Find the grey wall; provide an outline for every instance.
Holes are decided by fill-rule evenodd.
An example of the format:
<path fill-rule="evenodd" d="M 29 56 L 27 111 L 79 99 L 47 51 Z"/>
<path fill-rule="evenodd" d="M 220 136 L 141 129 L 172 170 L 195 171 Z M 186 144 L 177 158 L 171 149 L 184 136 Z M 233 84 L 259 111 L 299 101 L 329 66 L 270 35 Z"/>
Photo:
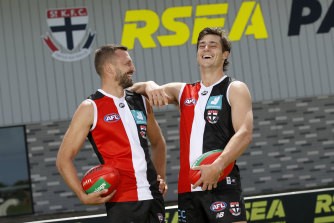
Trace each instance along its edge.
<path fill-rule="evenodd" d="M 334 187 L 334 162 L 333 158 L 334 152 L 334 96 L 326 97 L 312 97 L 295 100 L 268 101 L 254 103 L 254 138 L 251 145 L 237 162 L 240 168 L 244 193 L 247 196 L 315 188 Z M 34 209 L 36 214 L 40 214 L 75 211 L 86 211 L 104 210 L 104 206 L 86 206 L 82 204 L 65 184 L 56 170 L 55 163 L 56 155 L 64 133 L 69 123 L 67 120 L 59 122 L 48 122 L 40 124 L 27 125 L 27 137 L 33 193 Z M 179 160 L 178 111 L 174 109 L 169 112 L 156 112 L 157 119 L 165 136 L 168 147 L 167 168 L 167 181 L 169 185 L 169 191 L 166 197 L 166 202 L 175 202 L 177 198 L 177 179 L 179 167 Z M 75 161 L 80 177 L 91 167 L 98 163 L 89 143 L 86 144 Z"/>
<path fill-rule="evenodd" d="M 241 39 L 233 42 L 230 75 L 248 83 L 255 102 L 266 100 L 278 100 L 288 98 L 299 98 L 334 94 L 334 76 L 330 73 L 334 70 L 333 29 L 326 33 L 316 34 L 333 0 L 315 1 L 320 5 L 322 10 L 317 20 L 310 24 L 301 26 L 299 35 L 288 37 L 288 29 L 291 17 L 290 13 L 292 4 L 297 1 L 284 0 L 232 1 L 192 1 L 188 0 L 176 1 L 150 0 L 137 1 L 79 0 L 72 1 L 58 0 L 47 1 L 39 0 L 0 0 L 0 126 L 8 126 L 12 125 L 64 120 L 70 119 L 77 105 L 99 87 L 99 80 L 94 70 L 92 54 L 81 60 L 73 62 L 63 62 L 52 58 L 50 49 L 43 43 L 42 36 L 49 32 L 45 10 L 59 8 L 87 7 L 89 20 L 87 27 L 91 32 L 97 32 L 92 45 L 92 50 L 101 45 L 112 42 L 122 42 L 122 37 L 125 17 L 127 10 L 138 10 L 145 9 L 150 10 L 157 14 L 161 25 L 152 37 L 156 44 L 156 48 L 143 48 L 139 41 L 135 41 L 135 46 L 131 53 L 134 58 L 137 69 L 136 81 L 153 79 L 161 84 L 166 82 L 175 81 L 193 82 L 199 79 L 195 56 L 196 52 L 195 47 L 189 39 L 184 45 L 167 47 L 161 47 L 158 41 L 158 36 L 175 34 L 163 26 L 161 20 L 163 14 L 169 8 L 184 6 L 191 6 L 191 17 L 176 19 L 187 25 L 191 34 L 194 26 L 194 21 L 203 17 L 196 15 L 198 5 L 222 3 L 228 8 L 227 13 L 223 12 L 219 15 L 208 16 L 212 18 L 225 18 L 224 26 L 228 31 L 233 29 L 238 13 L 246 14 L 241 10 L 248 3 L 254 3 L 254 6 L 247 6 L 252 16 L 259 9 L 269 37 L 265 39 L 255 39 L 253 35 L 246 35 L 246 30 L 242 31 Z M 305 7 L 304 16 L 310 10 Z M 247 20 L 250 27 L 252 20 Z M 143 25 L 143 21 L 137 25 Z"/>

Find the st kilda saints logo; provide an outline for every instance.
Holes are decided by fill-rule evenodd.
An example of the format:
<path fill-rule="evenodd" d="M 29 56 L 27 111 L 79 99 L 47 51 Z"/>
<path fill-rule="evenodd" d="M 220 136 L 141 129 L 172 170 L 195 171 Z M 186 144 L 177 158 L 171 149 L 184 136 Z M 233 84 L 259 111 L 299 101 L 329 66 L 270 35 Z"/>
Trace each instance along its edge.
<path fill-rule="evenodd" d="M 47 23 L 49 28 L 49 32 L 42 36 L 44 42 L 52 52 L 52 57 L 58 60 L 63 61 L 75 61 L 80 60 L 86 57 L 90 54 L 91 49 L 90 48 L 96 34 L 87 29 L 88 19 L 88 12 L 86 8 L 66 8 L 64 9 L 50 9 L 46 11 Z"/>
<path fill-rule="evenodd" d="M 142 138 L 146 139 L 147 138 L 146 131 L 147 133 L 147 129 L 146 125 L 140 125 L 140 134 L 142 137 Z"/>
<path fill-rule="evenodd" d="M 218 110 L 209 110 L 207 111 L 207 115 L 206 117 L 207 121 L 211 124 L 215 124 L 217 123 L 219 118 L 218 114 Z"/>

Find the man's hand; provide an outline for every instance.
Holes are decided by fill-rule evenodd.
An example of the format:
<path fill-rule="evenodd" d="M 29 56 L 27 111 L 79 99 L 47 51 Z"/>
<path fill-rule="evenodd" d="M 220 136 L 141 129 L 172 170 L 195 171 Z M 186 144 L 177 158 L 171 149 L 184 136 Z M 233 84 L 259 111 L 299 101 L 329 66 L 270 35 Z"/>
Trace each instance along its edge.
<path fill-rule="evenodd" d="M 163 85 L 159 85 L 153 81 L 149 81 L 145 82 L 140 82 L 134 83 L 134 85 L 128 88 L 128 90 L 141 94 L 147 97 L 152 107 L 153 106 L 157 106 L 159 107 L 164 106 L 168 104 L 173 104 L 177 105 L 178 103 L 178 99 L 181 88 L 184 86 L 184 83 L 176 82 L 170 83 Z"/>
<path fill-rule="evenodd" d="M 161 107 L 165 105 L 168 105 L 168 96 L 163 88 L 152 81 L 146 83 L 145 91 L 151 105 Z"/>
<path fill-rule="evenodd" d="M 199 186 L 201 186 L 203 191 L 207 190 L 211 190 L 215 188 L 217 188 L 218 179 L 219 179 L 221 171 L 216 167 L 212 164 L 208 165 L 204 165 L 198 166 L 192 168 L 193 170 L 197 170 L 201 171 L 201 176 L 199 180 L 193 185 L 193 189 L 194 189 Z"/>
<path fill-rule="evenodd" d="M 168 190 L 168 186 L 166 182 L 162 179 L 160 175 L 158 175 L 157 179 L 159 183 L 159 191 L 163 194 L 161 195 L 165 196 Z"/>
<path fill-rule="evenodd" d="M 106 196 L 103 195 L 109 190 L 106 189 L 98 192 L 94 192 L 89 194 L 84 194 L 86 195 L 80 198 L 80 199 L 83 204 L 90 205 L 96 205 L 103 204 L 107 202 L 113 197 L 116 192 L 116 190 L 115 190 L 110 194 Z"/>

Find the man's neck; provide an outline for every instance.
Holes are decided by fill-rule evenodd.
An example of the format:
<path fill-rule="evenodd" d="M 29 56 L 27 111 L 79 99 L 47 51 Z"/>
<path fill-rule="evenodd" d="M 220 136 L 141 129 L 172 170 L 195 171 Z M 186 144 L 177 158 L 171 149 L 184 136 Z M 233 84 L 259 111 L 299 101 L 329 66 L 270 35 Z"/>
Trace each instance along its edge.
<path fill-rule="evenodd" d="M 122 98 L 124 95 L 124 88 L 118 85 L 112 84 L 108 84 L 104 83 L 106 84 L 102 84 L 101 89 L 105 92 L 114 96 L 118 98 Z"/>
<path fill-rule="evenodd" d="M 212 71 L 208 70 L 201 70 L 201 78 L 203 85 L 207 87 L 212 85 L 218 81 L 225 75 L 223 71 L 221 70 Z"/>

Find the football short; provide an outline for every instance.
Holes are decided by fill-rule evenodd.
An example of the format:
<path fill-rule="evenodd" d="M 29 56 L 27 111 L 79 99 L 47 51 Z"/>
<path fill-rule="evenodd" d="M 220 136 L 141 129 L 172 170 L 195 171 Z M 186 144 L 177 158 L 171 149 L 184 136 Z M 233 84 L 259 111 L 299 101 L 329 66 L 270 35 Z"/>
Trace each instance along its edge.
<path fill-rule="evenodd" d="M 152 200 L 148 200 L 132 202 L 110 202 L 106 203 L 107 217 L 107 222 L 110 223 L 165 223 L 165 210 L 164 203 L 163 199 L 154 199 Z"/>
<path fill-rule="evenodd" d="M 246 216 L 245 203 L 240 191 L 236 190 L 224 190 L 224 194 L 220 191 L 214 190 L 210 191 L 202 191 L 185 193 L 179 194 L 178 201 L 178 207 L 179 223 L 216 223 L 229 222 L 227 223 L 242 221 L 246 221 Z"/>

